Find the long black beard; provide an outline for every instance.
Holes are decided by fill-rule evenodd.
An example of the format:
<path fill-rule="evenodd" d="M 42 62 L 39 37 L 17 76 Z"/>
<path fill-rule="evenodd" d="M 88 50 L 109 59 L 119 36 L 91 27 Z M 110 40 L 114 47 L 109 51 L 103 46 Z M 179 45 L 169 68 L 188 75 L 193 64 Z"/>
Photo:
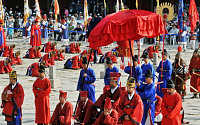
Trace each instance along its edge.
<path fill-rule="evenodd" d="M 114 86 L 110 86 L 111 89 L 116 88 Z"/>
<path fill-rule="evenodd" d="M 130 94 L 132 93 L 128 91 L 127 93 Z"/>
<path fill-rule="evenodd" d="M 179 61 L 179 59 L 175 59 L 175 63 L 178 63 Z"/>

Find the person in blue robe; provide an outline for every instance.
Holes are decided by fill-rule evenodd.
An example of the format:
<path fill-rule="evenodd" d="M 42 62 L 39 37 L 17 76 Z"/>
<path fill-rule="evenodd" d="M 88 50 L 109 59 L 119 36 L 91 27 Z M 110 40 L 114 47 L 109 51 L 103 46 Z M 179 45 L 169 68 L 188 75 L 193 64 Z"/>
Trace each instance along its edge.
<path fill-rule="evenodd" d="M 155 104 L 156 100 L 155 95 L 155 84 L 154 86 L 152 71 L 149 69 L 148 68 L 146 75 L 145 73 L 146 83 L 148 84 L 142 84 L 144 85 L 137 84 L 137 85 L 139 89 L 138 94 L 139 94 L 143 102 L 144 108 L 142 123 L 142 125 L 150 124 L 152 125 L 154 124 L 155 110 Z"/>
<path fill-rule="evenodd" d="M 105 85 L 110 85 L 110 79 L 111 81 L 110 76 L 110 72 L 115 72 L 119 73 L 119 69 L 116 67 L 114 65 L 110 57 L 107 57 L 106 59 L 106 63 L 108 67 L 106 70 L 104 78 L 104 81 Z M 118 80 L 118 84 L 120 79 L 120 77 Z"/>
<path fill-rule="evenodd" d="M 30 39 L 31 29 L 32 22 L 31 24 L 31 18 L 29 17 L 26 19 L 29 20 L 25 23 L 23 23 L 23 31 L 22 29 L 23 33 L 24 45 L 27 43 L 29 43 Z M 28 40 L 27 41 L 27 39 L 28 39 Z"/>
<path fill-rule="evenodd" d="M 156 92 L 158 96 L 163 97 L 163 94 L 161 90 L 162 88 L 166 88 L 167 84 L 167 80 L 170 79 L 171 79 L 172 72 L 173 66 L 172 68 L 172 64 L 167 58 L 169 54 L 168 54 L 166 49 L 164 49 L 163 68 L 162 67 L 162 61 L 160 62 L 158 68 L 157 66 L 156 72 L 160 73 L 159 74 L 158 82 L 159 82 L 163 81 L 164 82 L 157 85 L 157 89 Z M 162 75 L 161 74 L 162 71 Z M 162 76 L 162 80 L 161 79 Z"/>
<path fill-rule="evenodd" d="M 89 67 L 88 66 L 88 70 L 87 67 L 88 61 L 86 57 L 83 57 L 82 66 L 83 64 L 83 69 L 81 70 L 79 78 L 77 87 L 77 91 L 86 91 L 90 92 L 88 94 L 88 98 L 93 101 L 94 104 L 95 102 L 95 88 L 94 83 L 96 80 L 95 74 L 94 70 Z"/>
<path fill-rule="evenodd" d="M 62 24 L 60 28 L 61 34 L 61 41 L 63 42 L 63 46 L 68 46 L 69 37 L 68 30 L 68 25 L 65 20 L 66 19 L 62 19 Z"/>
<path fill-rule="evenodd" d="M 47 17 L 45 14 L 43 17 L 43 20 L 40 27 L 41 27 L 41 37 L 43 40 L 42 44 L 43 43 L 44 44 L 48 42 L 48 24 Z"/>
<path fill-rule="evenodd" d="M 145 74 L 148 72 L 146 71 L 150 69 L 153 76 L 153 82 L 155 82 L 155 72 L 154 68 L 152 64 L 150 64 L 149 59 L 149 57 L 148 52 L 146 52 L 142 55 L 142 59 L 143 58 L 145 63 L 141 66 L 142 72 L 142 80 L 140 81 L 145 82 L 146 82 Z"/>
<path fill-rule="evenodd" d="M 179 45 L 181 45 L 183 49 L 183 51 L 186 51 L 187 38 L 186 33 L 187 35 L 187 26 L 185 25 L 185 21 L 183 21 L 183 25 L 184 25 L 180 36 L 180 40 Z"/>
<path fill-rule="evenodd" d="M 132 77 L 136 78 L 137 75 L 137 81 L 135 82 L 138 82 L 142 80 L 142 70 L 138 65 L 138 57 L 136 54 L 134 57 L 134 64 L 136 72 L 136 76 L 135 74 L 134 67 L 132 67 Z M 131 76 L 131 70 L 130 66 L 126 66 L 124 70 L 125 73 L 129 74 L 128 80 Z"/>

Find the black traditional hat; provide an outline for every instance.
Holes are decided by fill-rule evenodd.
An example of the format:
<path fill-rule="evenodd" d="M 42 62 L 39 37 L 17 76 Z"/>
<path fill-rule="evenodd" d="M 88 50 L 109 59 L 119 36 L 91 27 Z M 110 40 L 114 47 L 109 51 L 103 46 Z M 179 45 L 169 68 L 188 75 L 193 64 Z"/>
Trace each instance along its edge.
<path fill-rule="evenodd" d="M 168 79 L 167 82 L 167 88 L 175 88 L 175 86 L 174 82 L 170 79 Z"/>
<path fill-rule="evenodd" d="M 145 75 L 146 78 L 153 78 L 153 77 L 152 73 L 150 69 L 148 69 L 146 74 Z"/>
<path fill-rule="evenodd" d="M 149 58 L 149 56 L 148 52 L 144 52 L 146 53 L 143 53 L 142 58 Z"/>
<path fill-rule="evenodd" d="M 88 62 L 87 58 L 85 57 L 83 57 L 82 65 L 83 64 L 87 64 Z"/>
<path fill-rule="evenodd" d="M 138 61 L 138 55 L 135 55 L 133 61 Z"/>
<path fill-rule="evenodd" d="M 179 52 L 174 56 L 179 57 L 181 56 L 181 53 Z"/>
<path fill-rule="evenodd" d="M 39 68 L 38 72 L 43 73 L 45 73 L 45 66 L 44 65 L 40 65 L 40 70 Z"/>
<path fill-rule="evenodd" d="M 106 64 L 112 64 L 112 61 L 110 57 L 107 57 L 106 60 Z"/>
<path fill-rule="evenodd" d="M 168 54 L 170 59 L 170 56 L 167 51 L 168 50 L 164 49 L 164 55 L 166 55 L 167 56 Z"/>

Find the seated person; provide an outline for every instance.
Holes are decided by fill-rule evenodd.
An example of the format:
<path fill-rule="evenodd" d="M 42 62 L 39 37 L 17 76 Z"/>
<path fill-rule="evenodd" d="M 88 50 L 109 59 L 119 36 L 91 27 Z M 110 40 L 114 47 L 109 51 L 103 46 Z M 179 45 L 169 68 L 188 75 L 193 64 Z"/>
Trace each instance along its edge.
<path fill-rule="evenodd" d="M 49 125 L 69 125 L 74 124 L 74 121 L 72 116 L 73 114 L 73 107 L 71 103 L 67 101 L 66 102 L 67 96 L 67 92 L 62 92 L 64 91 L 60 90 L 59 101 L 61 101 L 57 104 L 52 116 L 49 123 L 51 124 Z"/>
<path fill-rule="evenodd" d="M 153 59 L 153 53 L 158 53 L 158 56 L 160 59 L 159 52 L 158 52 L 160 48 L 160 45 L 154 45 L 156 46 L 151 46 L 147 48 L 144 50 L 142 55 L 144 55 L 145 52 L 148 52 L 150 60 L 151 59 Z"/>
<path fill-rule="evenodd" d="M 54 60 L 57 61 L 61 61 L 65 60 L 65 55 L 62 54 L 66 51 L 63 49 L 56 49 L 56 53 L 54 57 Z"/>
<path fill-rule="evenodd" d="M 14 44 L 10 45 L 6 45 L 2 50 L 1 48 L 0 55 L 0 56 L 7 57 L 14 52 L 14 48 L 17 46 Z"/>
<path fill-rule="evenodd" d="M 18 51 L 15 53 L 10 54 L 9 57 L 11 60 L 11 65 L 22 65 L 22 62 L 19 56 L 21 53 L 20 49 L 19 51 Z"/>
<path fill-rule="evenodd" d="M 25 56 L 22 58 L 31 58 L 29 59 L 41 58 L 41 54 L 40 51 L 41 47 L 39 46 L 35 47 L 32 47 L 27 51 Z"/>
<path fill-rule="evenodd" d="M 157 123 L 157 125 L 161 125 L 161 122 L 163 117 L 161 111 L 162 98 L 159 96 L 157 94 L 155 98 L 157 99 L 157 100 L 155 104 L 155 116 L 154 123 Z"/>
<path fill-rule="evenodd" d="M 90 62 L 92 62 L 94 59 L 94 54 L 92 49 L 91 49 L 86 50 L 88 49 L 85 50 L 79 55 L 87 57 L 88 61 L 89 59 L 90 58 Z M 91 57 L 90 57 L 90 53 L 91 53 Z"/>
<path fill-rule="evenodd" d="M 82 51 L 80 49 L 81 43 L 71 43 L 69 46 L 69 53 L 80 53 Z"/>
<path fill-rule="evenodd" d="M 113 63 L 117 63 L 117 59 L 116 56 L 118 56 L 118 51 L 112 52 L 114 51 L 110 51 L 105 53 L 100 57 L 99 63 L 104 63 L 105 59 L 108 57 L 110 57 Z"/>
<path fill-rule="evenodd" d="M 41 51 L 42 52 L 48 53 L 52 51 L 55 51 L 56 49 L 57 42 L 47 42 L 43 47 Z"/>
<path fill-rule="evenodd" d="M 80 23 L 78 23 L 77 26 L 73 31 L 76 31 L 79 32 L 84 30 L 81 28 Z M 80 41 L 84 38 L 85 38 L 83 34 L 82 33 L 78 39 L 78 41 Z M 73 32 L 72 35 L 72 39 L 74 39 L 74 35 L 77 35 L 79 33 Z M 84 41 L 84 40 L 83 39 L 83 41 Z"/>
<path fill-rule="evenodd" d="M 81 100 L 79 101 L 75 116 L 73 117 L 76 119 L 77 123 L 87 123 L 91 122 L 92 112 L 93 102 L 89 99 L 87 98 L 88 92 L 86 91 L 81 91 L 80 94 L 80 98 Z"/>
<path fill-rule="evenodd" d="M 56 55 L 56 51 L 52 51 L 48 53 L 43 56 L 40 60 L 40 62 L 44 62 L 43 61 L 45 62 L 45 67 L 48 67 L 52 65 L 55 65 L 54 58 L 55 53 Z"/>
<path fill-rule="evenodd" d="M 102 55 L 103 54 L 100 47 L 98 47 L 97 50 L 97 55 Z"/>
<path fill-rule="evenodd" d="M 112 107 L 111 99 L 108 97 L 106 97 L 106 101 L 104 106 L 104 110 L 101 114 L 92 125 L 105 125 L 103 124 L 110 125 L 117 125 L 118 119 L 118 112 L 114 109 Z"/>
<path fill-rule="evenodd" d="M 27 69 L 27 73 L 26 74 L 27 76 L 38 77 L 39 75 L 38 70 L 39 70 L 41 65 L 45 65 L 45 61 L 41 62 L 36 62 L 30 65 Z"/>
<path fill-rule="evenodd" d="M 0 63 L 0 74 L 9 73 L 13 70 L 10 63 L 11 63 L 11 59 L 9 58 L 4 59 L 6 60 L 1 60 Z"/>

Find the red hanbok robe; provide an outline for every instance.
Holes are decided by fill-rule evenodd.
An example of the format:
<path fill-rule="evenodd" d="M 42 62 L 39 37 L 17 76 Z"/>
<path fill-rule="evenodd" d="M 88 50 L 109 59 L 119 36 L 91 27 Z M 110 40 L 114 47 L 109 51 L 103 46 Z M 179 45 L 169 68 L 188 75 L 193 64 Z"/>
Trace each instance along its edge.
<path fill-rule="evenodd" d="M 87 99 L 86 105 L 85 102 L 81 101 L 79 101 L 75 116 L 74 117 L 74 118 L 79 117 L 80 121 L 84 123 L 87 123 L 91 121 L 92 113 L 93 102 L 89 99 Z"/>
<path fill-rule="evenodd" d="M 153 53 L 158 53 L 158 57 L 159 55 L 159 53 L 157 49 L 155 49 L 155 46 L 151 46 L 147 48 L 143 51 L 143 55 L 145 51 L 146 52 L 147 51 L 149 55 L 149 58 L 153 58 Z"/>
<path fill-rule="evenodd" d="M 119 118 L 120 122 L 122 119 L 122 125 L 137 125 L 141 123 L 142 122 L 143 114 L 143 106 L 144 108 L 141 97 L 137 94 L 135 93 L 131 101 L 129 100 L 128 99 L 128 93 L 127 93 L 122 97 L 121 96 L 120 101 L 118 109 L 119 114 Z M 124 117 L 126 115 L 128 115 L 130 120 L 125 120 Z M 128 105 L 133 106 L 131 107 L 125 107 Z"/>
<path fill-rule="evenodd" d="M 65 59 L 65 55 L 62 54 L 64 53 L 60 53 L 60 52 L 57 48 L 56 50 L 56 54 L 54 56 L 54 60 L 59 61 L 63 61 Z"/>
<path fill-rule="evenodd" d="M 90 59 L 90 62 L 94 60 L 94 53 L 91 54 L 91 59 L 90 56 L 90 53 L 88 53 L 88 50 L 85 50 L 79 55 L 83 56 L 84 54 L 85 58 L 86 56 L 89 61 L 89 57 Z"/>
<path fill-rule="evenodd" d="M 78 63 L 80 68 L 83 68 L 82 63 L 83 59 L 81 58 L 80 58 Z"/>
<path fill-rule="evenodd" d="M 79 55 L 73 57 L 72 58 L 73 62 L 72 60 L 73 66 L 72 64 L 72 69 L 79 69 L 80 68 L 78 62 L 79 64 Z"/>
<path fill-rule="evenodd" d="M 4 47 L 3 55 L 1 56 L 6 57 L 7 57 L 11 54 L 13 53 L 14 49 L 15 48 L 10 48 L 10 45 L 8 45 Z"/>
<path fill-rule="evenodd" d="M 98 48 L 97 49 L 97 55 L 102 55 L 103 54 L 100 47 Z"/>
<path fill-rule="evenodd" d="M 45 54 L 42 58 L 42 61 L 40 62 L 45 61 L 46 64 L 44 65 L 47 66 L 55 65 L 54 56 L 50 58 L 50 53 L 47 53 L 49 54 Z"/>
<path fill-rule="evenodd" d="M 76 48 L 75 48 L 77 53 L 80 53 L 81 51 L 80 46 L 76 46 Z"/>
<path fill-rule="evenodd" d="M 32 47 L 28 50 L 29 52 L 29 58 L 31 59 L 36 58 L 40 58 L 41 56 L 40 50 L 36 50 L 36 47 Z"/>
<path fill-rule="evenodd" d="M 62 104 L 60 103 L 58 103 L 54 111 L 49 124 L 57 125 L 57 120 L 59 120 L 60 124 L 61 125 L 71 125 L 72 118 L 73 112 L 73 107 L 71 103 L 67 101 L 66 101 L 62 109 Z"/>
<path fill-rule="evenodd" d="M 10 63 L 6 64 L 6 62 L 7 61 L 4 60 L 0 61 L 0 74 L 5 73 L 9 73 L 13 70 Z"/>
<path fill-rule="evenodd" d="M 160 96 L 156 95 L 156 98 L 157 100 L 155 104 L 155 117 L 161 113 L 161 109 L 162 99 Z"/>
<path fill-rule="evenodd" d="M 163 117 L 161 124 L 164 125 L 181 125 L 181 119 L 182 117 L 180 113 L 182 106 L 182 100 L 180 95 L 175 91 L 176 92 L 172 95 L 171 95 L 168 93 L 166 93 L 163 97 L 162 106 L 161 104 L 161 109 Z M 165 116 L 167 115 L 168 117 Z"/>
<path fill-rule="evenodd" d="M 19 56 L 16 56 L 16 53 L 13 53 L 9 55 L 9 57 L 11 60 L 11 65 L 16 65 L 14 64 L 18 65 L 22 65 L 22 61 Z"/>
<path fill-rule="evenodd" d="M 3 91 L 3 93 L 8 90 L 9 90 L 14 94 L 13 98 L 14 96 L 14 100 L 19 110 L 21 108 L 22 111 L 21 105 L 22 106 L 24 99 L 24 92 L 23 88 L 21 84 L 17 83 L 17 84 L 13 90 L 12 91 L 12 86 L 10 85 L 6 86 Z M 6 116 L 7 115 L 12 115 L 12 110 L 13 112 L 14 105 L 12 101 L 7 101 L 2 103 L 5 103 L 2 105 L 4 105 L 3 109 L 2 114 Z M 6 120 L 11 121 L 12 119 L 8 117 L 6 117 Z M 20 115 L 22 115 L 21 113 Z"/>
<path fill-rule="evenodd" d="M 42 81 L 40 78 L 37 78 L 35 82 L 33 84 L 33 91 L 35 98 L 35 106 L 36 110 L 34 111 L 36 111 L 35 116 L 35 123 L 40 123 L 49 124 L 50 118 L 50 106 L 49 99 L 50 95 L 49 95 L 51 92 L 51 83 L 49 79 L 45 77 L 45 79 L 44 77 Z"/>
<path fill-rule="evenodd" d="M 39 75 L 38 71 L 40 66 L 40 62 L 36 62 L 32 64 L 28 67 L 28 69 L 31 68 L 32 76 L 33 77 L 38 77 Z"/>
<path fill-rule="evenodd" d="M 56 47 L 51 45 L 53 44 L 52 43 L 54 42 L 48 42 L 43 46 L 42 50 L 44 50 L 42 52 L 48 53 L 52 51 L 56 51 Z"/>
<path fill-rule="evenodd" d="M 4 48 L 6 45 L 6 37 L 3 27 L 0 27 L 0 35 L 4 38 L 0 38 L 0 49 Z"/>
<path fill-rule="evenodd" d="M 111 125 L 116 125 L 118 121 L 118 112 L 114 109 L 112 109 L 110 114 L 106 116 L 105 116 L 103 111 L 99 118 L 95 119 L 97 120 L 91 125 L 104 125 L 102 124 Z"/>
<path fill-rule="evenodd" d="M 115 55 L 112 54 L 112 51 L 108 51 L 110 52 L 106 52 L 104 55 L 106 60 L 107 57 L 110 57 L 113 63 L 117 63 L 117 59 Z"/>
<path fill-rule="evenodd" d="M 41 35 L 40 26 L 35 24 L 33 24 L 31 28 L 31 34 L 30 45 L 35 46 L 40 46 L 41 44 Z"/>
<path fill-rule="evenodd" d="M 72 43 L 68 46 L 70 47 L 69 50 L 70 53 L 76 53 L 76 43 Z"/>
<path fill-rule="evenodd" d="M 111 89 L 110 89 L 106 91 L 105 92 L 102 97 L 101 95 L 99 99 L 98 97 L 98 99 L 95 103 L 94 106 L 103 107 L 104 107 L 106 97 L 107 97 L 111 98 L 112 106 L 113 109 L 117 109 L 118 105 L 119 105 L 120 97 L 120 96 L 122 92 L 120 88 L 118 87 L 112 95 L 111 93 Z"/>
<path fill-rule="evenodd" d="M 200 58 L 199 57 L 197 58 L 192 58 L 190 62 L 189 68 L 189 72 L 192 77 L 191 76 L 190 85 L 192 86 L 196 89 L 197 89 L 199 93 L 200 91 L 200 77 L 194 74 L 193 75 L 193 69 L 197 70 L 195 72 L 194 70 L 195 73 L 200 74 Z M 191 88 L 190 87 L 190 92 L 197 92 Z"/>

